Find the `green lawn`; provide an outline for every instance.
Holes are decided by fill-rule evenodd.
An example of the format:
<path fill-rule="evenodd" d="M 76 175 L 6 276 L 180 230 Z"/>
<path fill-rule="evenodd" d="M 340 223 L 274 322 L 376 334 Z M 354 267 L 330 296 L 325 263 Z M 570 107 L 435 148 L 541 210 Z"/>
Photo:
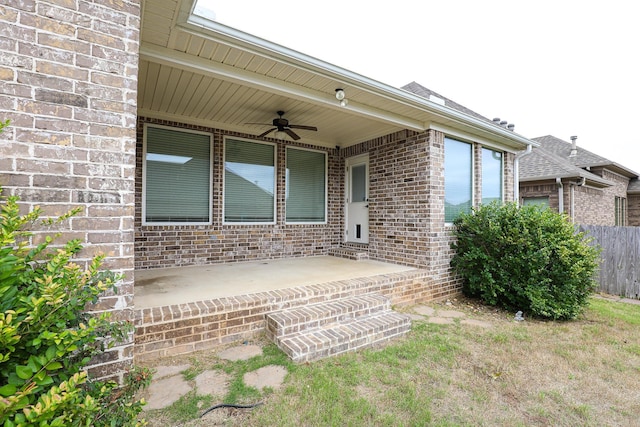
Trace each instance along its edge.
<path fill-rule="evenodd" d="M 185 375 L 193 375 L 205 369 L 220 368 L 238 380 L 246 372 L 268 364 L 281 364 L 288 368 L 289 374 L 282 389 L 260 392 L 233 380 L 225 402 L 242 403 L 265 402 L 252 410 L 234 411 L 219 409 L 217 414 L 193 421 L 211 401 L 211 396 L 189 395 L 170 408 L 145 414 L 151 425 L 326 426 L 598 426 L 637 425 L 640 415 L 640 306 L 592 298 L 590 307 L 578 320 L 567 322 L 540 321 L 528 319 L 523 322 L 513 322 L 513 314 L 486 307 L 472 301 L 461 299 L 448 308 L 465 312 L 468 317 L 490 322 L 493 326 L 489 328 L 460 324 L 438 325 L 416 320 L 409 335 L 382 348 L 298 365 L 291 363 L 272 345 L 266 345 L 264 355 L 245 362 L 224 362 L 205 354 L 190 355 L 187 359 L 193 366 Z"/>

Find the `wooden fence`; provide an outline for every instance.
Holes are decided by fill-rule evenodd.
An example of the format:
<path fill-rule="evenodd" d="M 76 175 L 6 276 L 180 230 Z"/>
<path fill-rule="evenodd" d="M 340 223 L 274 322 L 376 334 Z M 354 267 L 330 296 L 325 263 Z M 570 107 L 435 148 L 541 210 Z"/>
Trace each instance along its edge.
<path fill-rule="evenodd" d="M 599 286 L 598 291 L 628 298 L 640 299 L 640 227 L 624 227 L 580 225 L 579 229 L 594 238 L 594 243 L 599 244 L 602 249 L 599 277 Z"/>

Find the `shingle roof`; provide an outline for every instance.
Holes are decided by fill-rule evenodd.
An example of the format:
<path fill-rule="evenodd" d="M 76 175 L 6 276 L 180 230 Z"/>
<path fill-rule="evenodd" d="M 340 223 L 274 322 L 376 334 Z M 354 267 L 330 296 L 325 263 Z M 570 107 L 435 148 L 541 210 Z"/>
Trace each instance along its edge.
<path fill-rule="evenodd" d="M 627 192 L 630 194 L 640 194 L 640 178 L 636 178 L 631 180 L 628 186 Z"/>
<path fill-rule="evenodd" d="M 572 143 L 560 139 L 550 135 L 531 139 L 540 143 L 539 148 L 556 155 L 561 159 L 571 164 L 580 168 L 606 166 L 614 171 L 630 178 L 637 177 L 639 174 L 606 158 L 602 157 L 581 147 L 577 143 L 577 154 L 574 156 L 570 156 L 572 148 Z"/>
<path fill-rule="evenodd" d="M 488 122 L 497 126 L 493 121 L 461 105 L 425 87 L 414 81 L 400 88 L 404 90 L 427 99 L 429 99 L 432 95 L 443 100 L 445 102 L 445 106 L 464 113 L 474 117 Z"/>
<path fill-rule="evenodd" d="M 638 174 L 633 171 L 610 160 L 589 151 L 577 145 L 576 150 L 576 155 L 571 156 L 572 144 L 550 135 L 539 137 L 532 139 L 541 145 L 533 149 L 531 153 L 521 158 L 519 165 L 520 181 L 527 182 L 559 178 L 573 179 L 585 178 L 590 185 L 603 187 L 613 185 L 613 183 L 589 171 L 585 168 L 596 167 L 604 167 L 632 179 L 627 191 L 640 193 L 640 183 L 637 183 Z"/>
<path fill-rule="evenodd" d="M 551 152 L 540 147 L 533 149 L 531 153 L 521 158 L 519 165 L 519 181 L 523 182 L 545 180 L 558 178 L 573 179 L 578 180 L 582 178 L 586 179 L 591 185 L 602 187 L 614 185 L 613 183 L 590 172 L 575 166 Z"/>

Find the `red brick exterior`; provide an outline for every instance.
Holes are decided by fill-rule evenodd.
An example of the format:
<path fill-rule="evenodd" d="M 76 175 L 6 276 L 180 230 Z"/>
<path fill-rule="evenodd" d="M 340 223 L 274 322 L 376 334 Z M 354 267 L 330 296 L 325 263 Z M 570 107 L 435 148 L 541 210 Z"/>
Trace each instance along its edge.
<path fill-rule="evenodd" d="M 638 214 L 638 199 L 628 198 L 627 193 L 629 178 L 625 177 L 602 168 L 592 168 L 591 172 L 609 181 L 614 182 L 613 186 L 602 188 L 597 188 L 586 185 L 580 186 L 576 184 L 577 179 L 562 179 L 563 210 L 576 224 L 615 226 L 615 197 L 626 198 L 628 208 L 626 218 L 628 225 L 640 225 L 635 218 Z M 520 194 L 521 202 L 526 198 L 547 196 L 549 200 L 549 207 L 558 212 L 559 205 L 558 186 L 555 181 L 547 180 L 548 181 L 526 182 L 520 184 Z"/>
<path fill-rule="evenodd" d="M 140 1 L 78 1 L 50 3 L 35 0 L 12 1 L 0 7 L 4 32 L 0 39 L 0 119 L 10 119 L 13 125 L 0 136 L 0 183 L 8 194 L 20 195 L 25 212 L 40 204 L 46 215 L 57 215 L 79 205 L 84 211 L 70 221 L 71 229 L 62 238 L 79 238 L 86 244 L 79 261 L 86 262 L 96 253 L 107 253 L 106 267 L 124 274 L 117 295 L 104 294 L 95 310 L 113 311 L 118 319 L 133 320 L 134 269 L 155 268 L 325 254 L 343 242 L 344 216 L 345 158 L 363 153 L 370 154 L 370 242 L 368 246 L 370 258 L 418 267 L 428 272 L 429 277 L 403 286 L 397 302 L 421 301 L 427 298 L 440 298 L 460 290 L 460 283 L 449 271 L 451 232 L 444 224 L 444 133 L 430 130 L 425 132 L 402 131 L 343 149 L 312 147 L 299 143 L 270 140 L 277 144 L 277 216 L 275 225 L 222 225 L 222 142 L 225 134 L 249 139 L 253 136 L 156 120 L 136 116 L 140 12 Z M 141 219 L 142 187 L 142 129 L 145 122 L 195 129 L 213 134 L 213 224 L 209 226 L 143 226 Z M 328 156 L 328 223 L 313 225 L 291 225 L 284 222 L 285 148 L 289 145 L 325 150 Z M 133 362 L 133 340 L 98 357 L 89 372 L 95 377 L 121 378 L 122 371 Z M 179 336 L 205 336 L 194 330 L 198 321 L 169 328 L 173 346 L 197 341 Z M 505 154 L 504 197 L 512 197 L 513 155 Z M 476 158 L 476 201 L 481 199 L 479 181 L 481 162 Z M 144 327 L 140 339 L 162 332 Z"/>
<path fill-rule="evenodd" d="M 117 296 L 105 295 L 95 309 L 115 312 L 117 318 L 133 320 L 133 283 L 135 134 L 140 8 L 138 0 L 110 2 L 44 2 L 32 0 L 17 1 L 9 0 L 0 7 L 3 31 L 0 40 L 0 120 L 10 119 L 11 124 L 0 137 L 0 183 L 4 188 L 4 195 L 12 194 L 20 196 L 25 213 L 38 204 L 47 216 L 59 215 L 76 206 L 83 207 L 82 213 L 70 220 L 70 230 L 61 235 L 61 242 L 76 237 L 85 243 L 79 261 L 84 262 L 97 253 L 108 254 L 106 267 L 125 275 Z M 121 378 L 122 370 L 131 364 L 133 355 L 133 340 L 110 350 L 95 361 L 96 366 L 89 371 L 93 377 Z"/>
<path fill-rule="evenodd" d="M 291 225 L 284 222 L 285 167 L 284 154 L 286 146 L 306 146 L 295 142 L 272 140 L 278 144 L 277 181 L 277 216 L 275 225 L 227 225 L 222 223 L 223 150 L 223 135 L 251 138 L 251 135 L 231 134 L 218 130 L 140 118 L 138 124 L 136 183 L 136 235 L 135 258 L 136 268 L 143 269 L 301 256 L 322 255 L 342 243 L 344 223 L 344 167 L 346 158 L 368 152 L 370 168 L 369 214 L 370 230 L 368 250 L 370 258 L 417 267 L 427 267 L 442 280 L 447 280 L 450 256 L 450 231 L 444 226 L 444 134 L 434 131 L 419 133 L 405 131 L 372 140 L 341 150 L 327 149 L 329 167 L 328 222 L 320 225 Z M 142 225 L 142 156 L 143 126 L 145 122 L 209 132 L 213 135 L 213 225 Z M 507 155 L 505 162 L 505 194 L 512 195 L 513 169 L 513 155 Z M 476 205 L 481 200 L 479 178 L 476 179 Z M 481 157 L 476 162 L 476 177 L 481 175 Z M 480 145 L 475 145 L 476 152 L 480 152 Z"/>

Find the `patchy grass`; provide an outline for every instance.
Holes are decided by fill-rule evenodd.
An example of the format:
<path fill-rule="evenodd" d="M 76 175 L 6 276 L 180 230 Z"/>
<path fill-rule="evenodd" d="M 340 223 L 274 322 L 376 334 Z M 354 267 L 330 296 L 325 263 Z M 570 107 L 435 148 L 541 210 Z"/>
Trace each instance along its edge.
<path fill-rule="evenodd" d="M 162 416 L 162 423 L 155 424 L 154 412 L 145 414 L 151 425 L 314 426 L 374 425 L 379 426 L 572 426 L 635 425 L 640 417 L 640 306 L 593 298 L 585 313 L 576 321 L 556 322 L 527 319 L 523 322 L 513 322 L 513 315 L 466 299 L 453 300 L 453 307 L 432 305 L 437 308 L 464 311 L 468 317 L 492 323 L 491 329 L 462 324 L 438 325 L 416 320 L 409 335 L 380 348 L 327 359 L 309 364 L 293 365 L 273 346 L 266 346 L 264 355 L 245 362 L 224 363 L 211 356 L 191 356 L 192 368 L 184 374 L 190 376 L 203 369 L 221 369 L 241 381 L 237 385 L 233 380 L 228 396 L 229 402 L 245 403 L 259 398 L 265 405 L 243 412 L 221 412 L 215 420 L 185 422 L 188 416 L 179 419 Z M 268 364 L 279 364 L 287 367 L 289 374 L 283 387 L 276 392 L 249 390 L 241 382 L 242 374 Z M 184 398 L 198 404 L 199 396 L 193 394 Z"/>

